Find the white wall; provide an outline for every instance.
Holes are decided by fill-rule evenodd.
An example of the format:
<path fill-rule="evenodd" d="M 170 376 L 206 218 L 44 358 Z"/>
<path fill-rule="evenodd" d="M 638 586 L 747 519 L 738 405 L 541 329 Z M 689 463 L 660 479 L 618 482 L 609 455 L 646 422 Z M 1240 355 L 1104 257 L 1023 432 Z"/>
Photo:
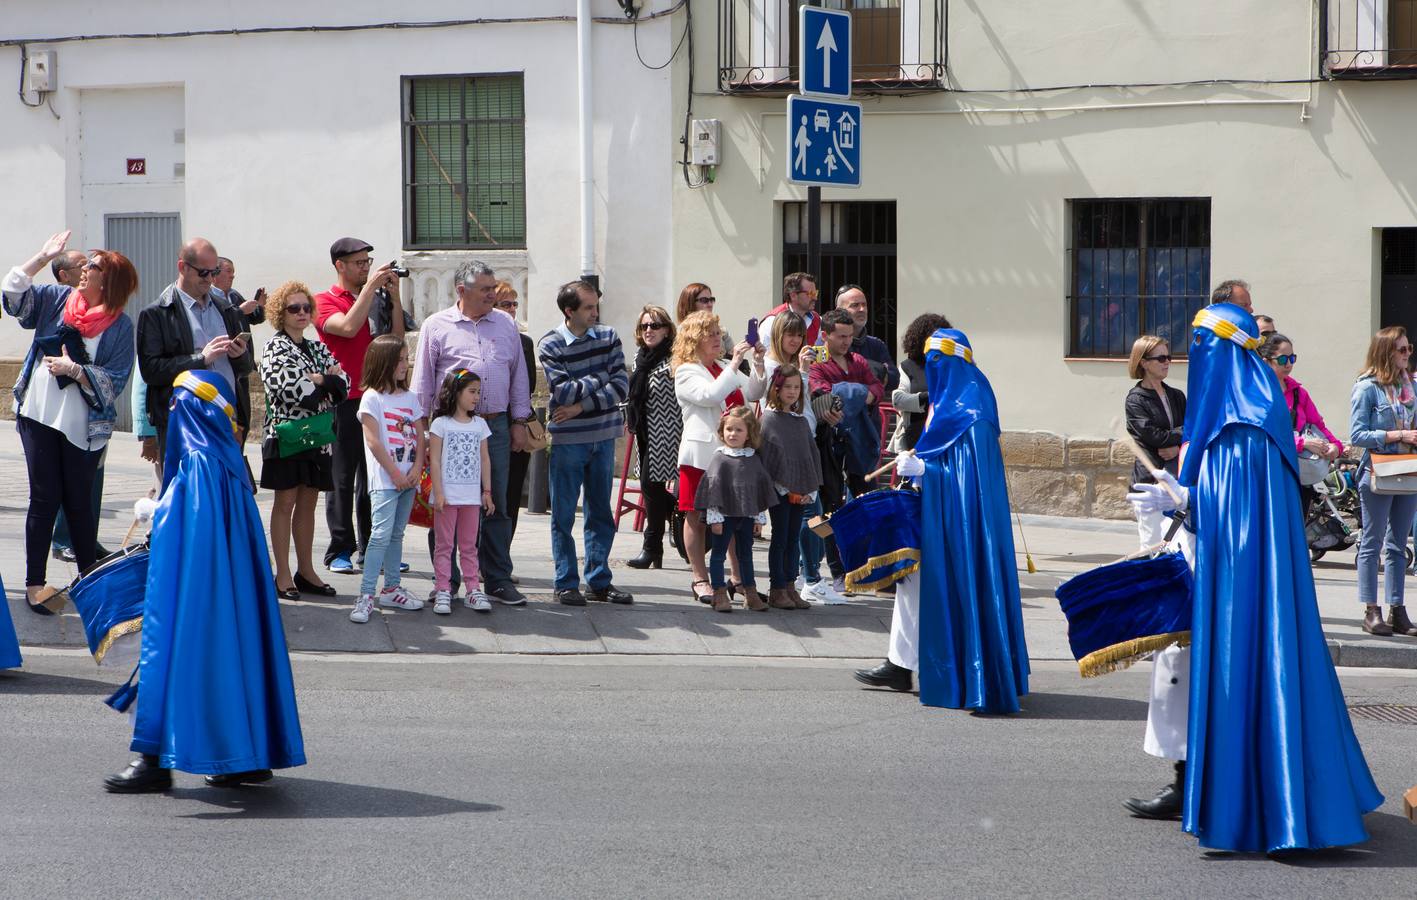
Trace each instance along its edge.
<path fill-rule="evenodd" d="M 379 262 L 402 255 L 401 75 L 525 72 L 528 305 L 532 332 L 538 334 L 560 321 L 553 300 L 556 285 L 579 275 L 575 24 L 571 21 L 444 28 L 54 43 L 60 88 L 52 99 L 59 121 L 46 109 L 27 109 L 10 93 L 0 103 L 0 172 L 4 173 L 7 215 L 0 218 L 0 265 L 26 259 L 49 233 L 75 226 L 79 247 L 102 241 L 81 203 L 77 126 L 80 92 L 89 89 L 173 84 L 183 90 L 185 130 L 184 232 L 209 238 L 239 265 L 237 287 L 246 292 L 296 277 L 320 291 L 333 280 L 327 246 L 347 233 L 372 242 Z M 629 26 L 601 24 L 594 27 L 597 258 L 610 322 L 627 330 L 642 303 L 664 301 L 668 284 L 670 180 L 674 173 L 668 72 L 650 72 L 636 60 Z M 443 0 L 409 0 L 394 7 L 376 0 L 354 0 L 335 6 L 298 0 L 200 4 L 169 2 L 99 6 L 38 0 L 5 0 L 6 22 L 22 23 L 25 35 L 169 31 L 220 28 L 537 16 L 575 16 L 573 0 L 489 0 L 474 5 Z M 679 20 L 659 20 L 639 26 L 639 49 L 651 63 L 667 59 Z M 0 323 L 0 356 L 22 356 L 28 339 L 9 319 Z M 18 70 L 19 50 L 0 47 L 0 72 Z M 623 19 L 618 3 L 595 0 L 595 15 Z M 648 11 L 671 5 L 655 0 Z"/>
<path fill-rule="evenodd" d="M 1274 315 L 1302 357 L 1294 375 L 1307 385 L 1336 433 L 1346 438 L 1349 391 L 1379 314 L 1374 228 L 1417 225 L 1417 165 L 1417 80 L 1385 83 L 1072 90 L 1054 93 L 949 93 L 865 99 L 863 187 L 856 191 L 823 190 L 823 199 L 897 201 L 899 330 L 922 311 L 943 311 L 972 337 L 980 363 L 996 385 L 1005 429 L 1042 429 L 1080 436 L 1108 436 L 1129 384 L 1124 363 L 1066 360 L 1067 199 L 1200 196 L 1212 198 L 1212 283 L 1238 276 L 1253 282 L 1256 310 Z M 1118 0 L 1010 5 L 961 0 L 950 4 L 952 80 L 969 88 L 1217 78 L 1307 78 L 1317 57 L 1308 3 L 1281 10 L 1266 2 L 1137 3 Z M 713 185 L 692 192 L 675 183 L 675 284 L 701 278 L 714 286 L 722 315 L 736 320 L 776 298 L 781 275 L 778 203 L 805 198 L 805 189 L 785 184 L 782 98 L 696 97 L 694 116 L 722 118 L 726 157 Z M 696 21 L 700 46 L 713 47 L 718 23 L 708 15 Z M 711 58 L 696 71 L 700 84 L 716 84 Z M 1172 366 L 1172 381 L 1184 386 L 1186 366 Z M 1031 108 L 1031 112 L 988 112 L 998 108 Z M 1098 106 L 1090 112 L 1056 108 Z"/>

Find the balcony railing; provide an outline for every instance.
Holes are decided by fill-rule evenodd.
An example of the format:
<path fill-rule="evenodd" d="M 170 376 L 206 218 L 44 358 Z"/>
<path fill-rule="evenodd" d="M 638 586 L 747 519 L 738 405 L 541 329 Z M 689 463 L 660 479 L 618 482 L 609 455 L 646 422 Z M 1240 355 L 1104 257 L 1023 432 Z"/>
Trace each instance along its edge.
<path fill-rule="evenodd" d="M 1417 0 L 1321 0 L 1321 65 L 1325 76 L 1335 78 L 1417 78 Z"/>
<path fill-rule="evenodd" d="M 818 5 L 852 11 L 853 94 L 898 93 L 945 89 L 947 0 L 826 0 Z M 731 93 L 784 94 L 796 91 L 798 79 L 798 36 L 800 0 L 719 0 L 718 66 L 720 91 Z"/>

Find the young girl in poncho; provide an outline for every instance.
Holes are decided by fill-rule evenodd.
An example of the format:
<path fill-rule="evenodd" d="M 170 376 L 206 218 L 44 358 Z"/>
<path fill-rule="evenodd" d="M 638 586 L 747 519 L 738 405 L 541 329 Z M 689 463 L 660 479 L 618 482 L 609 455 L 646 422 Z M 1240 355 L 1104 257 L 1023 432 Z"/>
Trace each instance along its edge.
<path fill-rule="evenodd" d="M 718 434 L 722 442 L 699 483 L 695 501 L 696 509 L 704 511 L 711 544 L 709 571 L 713 595 L 712 608 L 720 613 L 732 611 L 723 564 L 731 542 L 735 545 L 741 575 L 746 608 L 757 611 L 767 610 L 768 606 L 757 593 L 752 562 L 753 527 L 755 522 L 765 523 L 766 513 L 778 500 L 771 478 L 756 450 L 760 443 L 760 425 L 748 406 L 739 406 L 727 411 L 719 421 Z"/>
<path fill-rule="evenodd" d="M 822 480 L 821 464 L 812 429 L 804 414 L 804 385 L 801 373 L 793 364 L 785 364 L 776 369 L 772 376 L 761 420 L 762 437 L 760 454 L 779 499 L 770 509 L 771 539 L 769 554 L 770 588 L 768 602 L 771 607 L 781 609 L 803 609 L 811 607 L 794 588 L 799 563 L 798 542 L 804 511 L 814 500 Z"/>

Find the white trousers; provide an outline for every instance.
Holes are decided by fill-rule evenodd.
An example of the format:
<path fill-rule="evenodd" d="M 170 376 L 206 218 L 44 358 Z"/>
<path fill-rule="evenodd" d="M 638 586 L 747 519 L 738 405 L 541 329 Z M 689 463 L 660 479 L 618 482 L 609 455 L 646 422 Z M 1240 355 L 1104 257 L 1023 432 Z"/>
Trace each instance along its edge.
<path fill-rule="evenodd" d="M 1173 645 L 1153 654 L 1153 675 L 1144 744 L 1145 753 L 1173 761 L 1187 759 L 1190 648 Z"/>
<path fill-rule="evenodd" d="M 918 672 L 919 604 L 919 571 L 896 582 L 895 601 L 891 624 L 888 658 L 895 665 Z"/>

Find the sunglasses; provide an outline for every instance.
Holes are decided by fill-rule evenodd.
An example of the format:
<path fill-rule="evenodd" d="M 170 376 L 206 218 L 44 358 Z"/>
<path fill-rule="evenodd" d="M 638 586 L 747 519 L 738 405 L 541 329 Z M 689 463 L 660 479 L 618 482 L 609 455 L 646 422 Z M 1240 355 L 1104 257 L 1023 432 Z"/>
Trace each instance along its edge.
<path fill-rule="evenodd" d="M 818 291 L 814 289 L 812 290 L 799 290 L 791 292 L 794 294 L 804 294 L 814 298 L 818 297 Z"/>
<path fill-rule="evenodd" d="M 667 324 L 662 322 L 644 323 L 643 322 L 638 324 L 637 329 L 641 332 L 645 332 L 667 328 Z"/>
<path fill-rule="evenodd" d="M 702 297 L 696 298 L 696 303 L 702 305 L 711 305 L 716 303 L 716 298 L 712 296 L 708 296 L 706 297 Z"/>
<path fill-rule="evenodd" d="M 1168 364 L 1172 361 L 1173 357 L 1169 355 L 1158 355 L 1154 356 L 1143 357 L 1145 361 L 1151 361 Z"/>
<path fill-rule="evenodd" d="M 82 263 L 82 268 L 87 271 L 96 271 L 101 272 L 103 268 L 101 262 L 96 259 L 92 259 L 83 264 Z"/>
<path fill-rule="evenodd" d="M 200 278 L 207 279 L 219 274 L 221 270 L 221 265 L 211 268 L 203 268 L 184 262 L 184 264 Z"/>
<path fill-rule="evenodd" d="M 1293 354 L 1281 355 L 1273 356 L 1273 361 L 1278 365 L 1282 366 L 1294 364 L 1298 358 L 1297 352 Z"/>
<path fill-rule="evenodd" d="M 1411 346 L 1401 346 L 1396 348 L 1395 347 L 1395 352 L 1401 354 L 1410 354 L 1412 350 Z"/>
<path fill-rule="evenodd" d="M 286 312 L 292 314 L 307 314 L 313 311 L 312 305 L 296 303 L 285 307 Z"/>

